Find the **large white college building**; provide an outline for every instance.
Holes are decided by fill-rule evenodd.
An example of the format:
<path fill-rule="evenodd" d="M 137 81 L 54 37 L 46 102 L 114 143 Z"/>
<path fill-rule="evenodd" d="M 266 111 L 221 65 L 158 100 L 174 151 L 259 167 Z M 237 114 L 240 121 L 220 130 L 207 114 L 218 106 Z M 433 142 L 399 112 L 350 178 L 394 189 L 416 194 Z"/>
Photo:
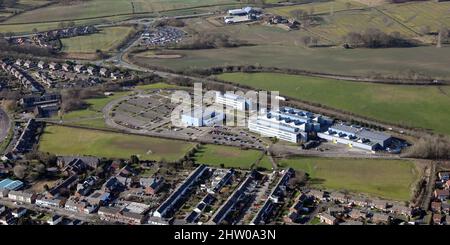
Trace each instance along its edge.
<path fill-rule="evenodd" d="M 224 113 L 210 108 L 199 108 L 192 111 L 185 112 L 181 117 L 181 120 L 184 125 L 189 126 L 201 127 L 204 126 L 211 126 L 216 124 L 221 125 L 225 117 Z"/>
<path fill-rule="evenodd" d="M 308 140 L 308 132 L 318 132 L 332 124 L 333 120 L 329 118 L 309 112 L 288 107 L 283 107 L 276 111 L 271 111 L 266 114 L 254 117 L 249 120 L 248 127 L 250 131 L 256 132 L 264 136 L 271 137 L 275 137 L 287 141 L 295 143 Z"/>
<path fill-rule="evenodd" d="M 294 125 L 280 121 L 275 118 L 270 118 L 266 115 L 261 115 L 263 116 L 258 116 L 254 118 L 250 118 L 248 123 L 248 127 L 250 131 L 258 133 L 266 137 L 275 137 L 287 141 L 291 142 L 296 143 L 302 140 L 307 141 L 307 135 L 304 131 L 305 126 L 304 124 L 298 125 Z"/>
<path fill-rule="evenodd" d="M 253 109 L 252 102 L 251 100 L 247 99 L 246 98 L 235 94 L 227 93 L 223 94 L 219 92 L 216 92 L 215 103 L 218 104 L 224 105 L 229 108 L 235 109 L 240 111 L 251 110 Z"/>

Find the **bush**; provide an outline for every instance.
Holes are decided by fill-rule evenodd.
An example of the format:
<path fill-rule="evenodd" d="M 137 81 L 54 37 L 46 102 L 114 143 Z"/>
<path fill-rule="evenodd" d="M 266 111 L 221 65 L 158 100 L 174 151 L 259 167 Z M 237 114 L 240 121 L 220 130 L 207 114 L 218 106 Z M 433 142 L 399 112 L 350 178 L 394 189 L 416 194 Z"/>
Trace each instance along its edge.
<path fill-rule="evenodd" d="M 182 20 L 178 19 L 174 19 L 173 18 L 169 19 L 165 19 L 157 21 L 155 21 L 154 26 L 155 27 L 171 26 L 174 27 L 184 27 L 185 25 L 185 24 Z"/>

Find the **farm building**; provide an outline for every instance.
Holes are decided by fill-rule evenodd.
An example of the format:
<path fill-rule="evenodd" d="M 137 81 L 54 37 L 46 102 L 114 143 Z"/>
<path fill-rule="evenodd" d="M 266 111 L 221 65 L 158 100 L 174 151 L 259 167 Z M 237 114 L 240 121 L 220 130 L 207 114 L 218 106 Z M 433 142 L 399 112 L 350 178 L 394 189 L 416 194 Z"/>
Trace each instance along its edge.
<path fill-rule="evenodd" d="M 262 10 L 258 8 L 248 7 L 244 7 L 246 8 L 228 10 L 227 13 L 228 15 L 224 17 L 224 22 L 227 24 L 240 23 L 258 19 L 260 14 L 262 13 Z"/>
<path fill-rule="evenodd" d="M 260 8 L 256 8 L 248 6 L 240 9 L 234 9 L 228 10 L 228 14 L 234 16 L 239 16 L 253 14 L 258 14 L 262 13 L 262 10 Z"/>

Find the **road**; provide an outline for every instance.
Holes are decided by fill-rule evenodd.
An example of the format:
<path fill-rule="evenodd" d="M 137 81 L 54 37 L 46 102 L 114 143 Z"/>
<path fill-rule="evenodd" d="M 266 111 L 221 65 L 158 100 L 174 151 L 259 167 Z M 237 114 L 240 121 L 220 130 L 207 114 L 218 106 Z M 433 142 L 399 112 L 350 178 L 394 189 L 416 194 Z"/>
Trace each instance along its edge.
<path fill-rule="evenodd" d="M 71 219 L 75 220 L 77 219 L 86 222 L 94 222 L 98 219 L 98 215 L 94 214 L 74 213 L 61 208 L 43 208 L 33 204 L 24 203 L 20 203 L 14 202 L 10 200 L 0 198 L 0 204 L 8 207 L 13 208 L 21 207 L 38 212 L 50 213 L 55 214 Z"/>
<path fill-rule="evenodd" d="M 8 114 L 2 109 L 0 107 L 0 142 L 3 142 L 8 136 L 11 124 Z"/>

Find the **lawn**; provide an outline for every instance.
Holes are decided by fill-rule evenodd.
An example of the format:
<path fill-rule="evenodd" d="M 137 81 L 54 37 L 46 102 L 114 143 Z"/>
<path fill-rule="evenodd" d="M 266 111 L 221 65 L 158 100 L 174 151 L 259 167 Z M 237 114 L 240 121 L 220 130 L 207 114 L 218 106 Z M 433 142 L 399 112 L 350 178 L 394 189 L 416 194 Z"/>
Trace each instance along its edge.
<path fill-rule="evenodd" d="M 191 149 L 194 144 L 181 141 L 164 139 L 142 136 L 92 130 L 74 128 L 59 126 L 47 126 L 41 138 L 39 146 L 39 150 L 45 152 L 50 152 L 59 155 L 88 155 L 112 158 L 122 158 L 127 159 L 132 155 L 138 155 L 141 160 L 158 160 L 175 161 L 183 157 L 185 153 Z"/>
<path fill-rule="evenodd" d="M 402 160 L 355 159 L 329 158 L 300 158 L 284 159 L 279 162 L 281 166 L 288 167 L 307 172 L 311 179 L 312 184 L 318 186 L 328 189 L 335 190 L 347 190 L 351 192 L 362 193 L 383 198 L 402 201 L 409 201 L 411 197 L 412 188 L 418 179 L 419 174 L 413 162 Z"/>
<path fill-rule="evenodd" d="M 160 89 L 173 89 L 180 88 L 179 86 L 171 84 L 163 83 L 164 82 L 160 82 L 156 83 L 143 85 L 139 85 L 134 88 L 140 90 L 145 90 L 145 91 L 149 90 Z"/>
<path fill-rule="evenodd" d="M 296 99 L 318 103 L 334 108 L 343 110 L 387 122 L 408 126 L 419 127 L 429 129 L 439 133 L 450 134 L 450 86 L 442 87 L 375 84 L 371 83 L 343 81 L 303 76 L 268 73 L 228 73 L 217 76 L 221 79 L 268 91 L 279 91 L 281 95 L 289 96 Z"/>
<path fill-rule="evenodd" d="M 99 33 L 91 34 L 93 35 L 79 36 L 75 37 L 66 39 L 62 39 L 63 51 L 67 53 L 94 53 L 98 50 L 105 51 L 103 52 L 115 51 L 118 46 L 130 35 L 135 32 L 133 27 L 118 26 L 116 27 L 112 27 L 101 29 Z"/>
<path fill-rule="evenodd" d="M 110 102 L 121 97 L 125 96 L 130 94 L 130 92 L 117 92 L 113 95 L 104 97 L 88 99 L 84 101 L 89 104 L 88 108 L 81 110 L 72 111 L 64 114 L 60 116 L 55 116 L 54 119 L 58 118 L 62 119 L 66 123 L 71 123 L 69 124 L 84 126 L 100 128 L 105 128 L 106 126 L 104 121 L 102 109 Z"/>
<path fill-rule="evenodd" d="M 269 171 L 271 171 L 273 167 L 272 163 L 269 158 L 268 156 L 264 156 L 260 161 L 257 166 L 257 167 L 261 167 L 267 169 Z"/>
<path fill-rule="evenodd" d="M 202 147 L 196 155 L 195 159 L 197 163 L 201 163 L 214 166 L 219 166 L 223 163 L 226 168 L 233 168 L 250 169 L 260 156 L 261 156 L 262 152 L 255 150 L 242 150 L 236 147 L 216 145 L 207 145 Z"/>

